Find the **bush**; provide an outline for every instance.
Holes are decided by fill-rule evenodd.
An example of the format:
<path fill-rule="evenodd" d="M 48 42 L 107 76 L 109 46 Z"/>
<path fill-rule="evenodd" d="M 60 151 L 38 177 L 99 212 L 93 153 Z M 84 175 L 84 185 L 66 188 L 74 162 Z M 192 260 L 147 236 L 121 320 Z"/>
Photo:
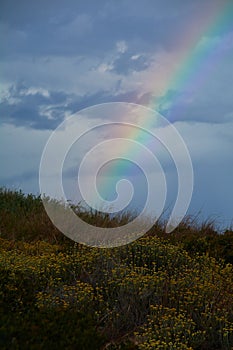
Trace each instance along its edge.
<path fill-rule="evenodd" d="M 1 212 L 5 214 L 1 226 L 2 236 L 9 239 L 0 238 L 0 349 L 111 349 L 158 349 L 229 350 L 233 348 L 233 267 L 230 262 L 232 251 L 232 230 L 220 235 L 210 225 L 202 226 L 202 231 L 197 227 L 183 222 L 172 235 L 166 236 L 161 227 L 156 225 L 160 239 L 153 230 L 147 235 L 128 245 L 110 249 L 102 249 L 86 247 L 63 238 L 53 231 L 49 233 L 40 198 L 2 190 L 0 194 L 3 200 L 0 207 Z M 90 220 L 94 220 L 96 213 L 88 213 Z M 104 225 L 109 224 L 100 217 L 98 222 Z M 22 230 L 28 234 L 22 236 L 19 223 L 23 225 Z M 28 229 L 35 224 L 33 233 Z M 47 231 L 42 234 L 43 226 L 47 227 Z M 12 232 L 17 233 L 12 240 Z M 37 214 L 40 220 L 35 220 Z"/>
<path fill-rule="evenodd" d="M 72 310 L 61 310 L 57 309 L 40 311 L 36 309 L 32 309 L 28 312 L 12 313 L 2 313 L 0 321 L 0 348 L 8 350 L 13 349 L 62 349 L 99 350 L 104 343 L 104 338 L 102 337 L 96 332 L 94 318 L 89 314 L 85 314 Z"/>

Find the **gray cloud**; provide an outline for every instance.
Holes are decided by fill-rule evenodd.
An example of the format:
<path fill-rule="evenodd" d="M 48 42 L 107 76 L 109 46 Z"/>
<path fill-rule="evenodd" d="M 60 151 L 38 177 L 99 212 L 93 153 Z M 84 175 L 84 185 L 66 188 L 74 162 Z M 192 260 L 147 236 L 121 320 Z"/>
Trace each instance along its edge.
<path fill-rule="evenodd" d="M 229 76 L 225 79 L 219 78 L 217 85 L 213 84 L 212 80 L 208 81 L 195 92 L 178 90 L 168 90 L 165 95 L 157 99 L 156 103 L 158 107 L 157 108 L 159 112 L 172 122 L 175 121 L 185 121 L 187 122 L 191 121 L 209 123 L 225 123 L 233 120 L 233 93 L 232 89 L 225 89 L 228 80 L 230 80 L 232 75 L 229 70 Z"/>
<path fill-rule="evenodd" d="M 20 82 L 10 87 L 6 96 L 2 100 L 0 104 L 1 123 L 10 124 L 17 126 L 23 126 L 27 128 L 38 129 L 54 129 L 63 121 L 67 114 L 71 114 L 94 105 L 109 102 L 132 102 L 140 104 L 147 104 L 151 94 L 144 94 L 139 97 L 137 91 L 131 91 L 124 93 L 111 94 L 106 91 L 99 91 L 93 94 L 80 95 L 80 96 L 74 94 L 66 93 L 62 91 L 52 91 L 48 92 L 41 89 L 28 88 L 24 83 Z"/>
<path fill-rule="evenodd" d="M 153 100 L 155 108 L 179 128 L 191 153 L 194 164 L 195 179 L 194 200 L 190 206 L 193 211 L 199 210 L 202 205 L 206 206 L 205 215 L 215 212 L 225 213 L 228 218 L 232 218 L 232 137 L 233 101 L 232 28 L 233 2 L 229 0 L 126 0 L 70 0 L 42 1 L 30 0 L 1 0 L 0 21 L 2 93 L 0 112 L 3 132 L 1 154 L 3 166 L 1 185 L 21 187 L 25 191 L 38 191 L 38 170 L 41 153 L 51 130 L 55 129 L 68 115 L 99 103 L 123 101 L 152 106 Z M 190 63 L 191 75 L 182 84 L 182 68 Z M 197 57 L 193 51 L 199 41 L 201 55 Z M 168 191 L 174 191 L 172 180 Z M 200 65 L 196 64 L 195 58 L 200 58 Z M 224 13 L 224 7 L 228 2 L 229 6 Z"/>
<path fill-rule="evenodd" d="M 79 95 L 62 91 L 49 91 L 38 88 L 28 87 L 21 82 L 11 86 L 0 104 L 1 123 L 11 124 L 17 126 L 23 126 L 27 128 L 38 129 L 54 129 L 63 121 L 66 116 L 91 106 L 98 104 L 110 102 L 131 102 L 153 107 L 151 101 L 155 102 L 155 109 L 172 122 L 181 121 L 192 122 L 215 123 L 225 123 L 233 120 L 233 98 L 231 90 L 227 91 L 220 95 L 218 89 L 209 90 L 209 94 L 201 94 L 192 96 L 182 91 L 170 90 L 163 96 L 154 98 L 151 92 L 140 94 L 138 90 L 130 90 L 121 94 L 121 80 L 117 80 L 115 88 L 115 91 L 110 91 L 100 90 L 94 93 L 90 93 Z M 221 101 L 224 96 L 224 102 Z"/>
<path fill-rule="evenodd" d="M 80 1 L 70 0 L 65 3 L 61 0 L 55 2 L 23 0 L 17 3 L 12 0 L 3 0 L 1 4 L 1 32 L 3 47 L 2 52 L 5 58 L 27 55 L 60 55 L 64 56 L 94 54 L 102 57 L 113 48 L 115 42 L 124 39 L 129 43 L 134 52 L 141 50 L 148 53 L 152 52 L 158 47 L 163 47 L 169 49 L 176 46 L 185 29 L 194 15 L 199 19 L 205 16 L 205 10 L 210 6 L 224 5 L 225 0 L 206 0 L 203 9 L 203 2 L 199 0 L 195 1 L 169 0 L 150 0 L 143 2 L 139 0 L 133 1 L 109 1 L 105 0 L 95 1 Z M 222 33 L 228 28 L 222 26 Z"/>
<path fill-rule="evenodd" d="M 142 71 L 148 68 L 149 68 L 150 64 L 152 60 L 150 56 L 143 54 L 134 54 L 131 52 L 127 51 L 123 53 L 112 63 L 113 66 L 112 71 L 117 73 L 118 74 L 122 74 L 126 75 L 131 73 L 135 71 Z"/>
<path fill-rule="evenodd" d="M 16 126 L 23 126 L 38 129 L 48 129 L 55 128 L 58 123 L 62 121 L 64 117 L 64 113 L 66 109 L 65 105 L 67 97 L 63 92 L 52 92 L 47 95 L 40 91 L 41 90 L 35 91 L 28 89 L 23 83 L 19 83 L 10 87 L 8 92 L 8 96 L 2 99 L 0 104 L 1 122 L 3 123 L 12 124 Z"/>

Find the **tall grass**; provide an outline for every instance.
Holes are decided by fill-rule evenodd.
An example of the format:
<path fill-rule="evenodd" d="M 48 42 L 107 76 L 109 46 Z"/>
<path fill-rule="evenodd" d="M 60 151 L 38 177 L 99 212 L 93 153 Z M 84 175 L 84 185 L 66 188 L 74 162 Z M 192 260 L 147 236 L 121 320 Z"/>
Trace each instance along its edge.
<path fill-rule="evenodd" d="M 36 196 L 32 194 L 25 195 L 21 190 L 17 191 L 13 191 L 5 188 L 0 188 L 0 206 L 1 224 L 0 231 L 1 237 L 13 240 L 33 241 L 38 240 L 44 240 L 51 243 L 55 243 L 67 241 L 63 234 L 61 234 L 51 222 L 44 208 L 43 203 L 44 200 L 53 201 L 58 207 L 65 208 L 65 204 L 54 199 L 47 197 L 42 199 L 40 195 Z M 77 216 L 78 215 L 81 219 L 94 226 L 103 227 L 118 227 L 126 224 L 132 220 L 133 215 L 129 212 L 114 216 L 111 216 L 107 213 L 91 209 L 89 210 L 80 204 L 78 206 L 71 203 L 69 205 Z"/>
<path fill-rule="evenodd" d="M 44 208 L 41 196 L 36 196 L 32 194 L 25 195 L 22 191 L 15 191 L 4 188 L 0 188 L 0 215 L 1 219 L 0 230 L 0 237 L 12 240 L 20 240 L 30 242 L 41 240 L 51 243 L 73 243 L 58 230 L 51 222 Z M 232 228 L 227 228 L 220 232 L 214 219 L 211 218 L 204 221 L 200 221 L 198 216 L 186 216 L 174 231 L 170 234 L 166 234 L 165 229 L 166 223 L 163 218 L 154 223 L 151 229 L 148 231 L 147 236 L 151 237 L 156 236 L 168 240 L 173 244 L 182 244 L 185 249 L 191 253 L 199 252 L 208 254 L 216 258 L 223 258 L 228 262 L 233 263 L 233 248 L 232 244 L 233 238 L 233 232 Z M 91 209 L 88 209 L 80 204 L 76 205 L 71 203 L 70 206 L 73 210 L 81 219 L 94 226 L 103 227 L 116 227 L 127 224 L 134 218 L 135 214 L 128 212 L 113 216 L 106 213 Z M 57 201 L 57 205 L 64 205 Z M 48 197 L 47 200 L 53 200 Z"/>
<path fill-rule="evenodd" d="M 198 222 L 197 218 L 186 217 L 172 234 L 165 234 L 165 222 L 158 221 L 145 236 L 132 243 L 122 247 L 107 249 L 90 248 L 73 242 L 60 233 L 51 223 L 44 209 L 41 197 L 1 188 L 0 193 L 1 233 L 0 242 L 0 349 L 58 349 L 103 350 L 107 349 L 146 350 L 160 349 L 167 350 L 177 349 L 194 350 L 233 350 L 233 268 L 232 264 L 233 250 L 233 231 L 229 229 L 220 234 L 214 221 Z M 87 210 L 80 205 L 73 207 L 74 212 L 84 220 L 96 226 L 111 227 L 122 225 L 131 220 L 133 216 L 129 213 L 115 218 L 100 212 Z"/>

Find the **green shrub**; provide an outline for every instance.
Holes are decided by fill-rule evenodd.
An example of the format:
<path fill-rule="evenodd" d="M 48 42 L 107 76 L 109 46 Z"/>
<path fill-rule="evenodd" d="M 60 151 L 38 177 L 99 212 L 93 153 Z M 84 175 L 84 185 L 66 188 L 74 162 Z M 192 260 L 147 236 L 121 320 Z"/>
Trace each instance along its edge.
<path fill-rule="evenodd" d="M 3 312 L 0 321 L 0 348 L 8 350 L 13 349 L 49 349 L 61 349 L 94 350 L 99 349 L 103 346 L 105 339 L 99 335 L 96 331 L 95 323 L 93 317 L 89 314 L 80 313 L 75 310 L 59 310 L 61 309 L 45 310 L 41 311 L 36 309 L 32 309 L 28 312 L 12 313 Z"/>
<path fill-rule="evenodd" d="M 116 349 L 156 349 L 231 350 L 233 346 L 233 267 L 231 263 L 233 234 L 230 229 L 220 236 L 211 223 L 198 226 L 189 221 L 183 222 L 173 234 L 166 235 L 161 225 L 154 226 L 149 234 L 128 245 L 110 249 L 90 248 L 66 239 L 53 228 L 43 209 L 40 197 L 25 196 L 20 192 L 0 190 L 1 199 L 0 210 L 3 217 L 1 224 L 0 255 L 0 349 L 7 349 Z M 95 212 L 88 213 L 77 207 L 74 210 L 91 222 L 112 226 L 122 223 L 127 217 L 111 222 L 111 218 L 102 216 Z"/>

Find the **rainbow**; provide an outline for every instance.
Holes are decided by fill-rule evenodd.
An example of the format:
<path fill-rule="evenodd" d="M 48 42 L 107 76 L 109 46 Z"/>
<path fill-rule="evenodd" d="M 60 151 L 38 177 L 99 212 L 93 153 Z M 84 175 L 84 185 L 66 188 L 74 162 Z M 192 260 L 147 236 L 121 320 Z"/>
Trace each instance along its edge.
<path fill-rule="evenodd" d="M 185 111 L 178 106 L 182 105 L 182 101 L 192 100 L 204 85 L 208 78 L 221 60 L 228 48 L 229 41 L 232 42 L 233 20 L 233 3 L 231 0 L 223 1 L 219 0 L 216 4 L 215 0 L 211 6 L 203 3 L 203 16 L 201 20 L 195 17 L 188 27 L 180 45 L 181 47 L 181 53 L 178 59 L 175 70 L 169 74 L 160 94 L 159 104 L 156 97 L 150 100 L 148 107 L 162 112 L 163 105 L 169 113 L 167 116 L 170 121 L 175 121 L 177 117 L 177 113 L 182 113 Z M 220 32 L 227 32 L 230 34 L 220 38 Z M 209 39 L 211 37 L 214 39 Z"/>
<path fill-rule="evenodd" d="M 186 31 L 184 35 L 177 44 L 180 52 L 173 70 L 167 74 L 165 84 L 163 80 L 163 86 L 158 98 L 157 92 L 147 105 L 151 110 L 156 110 L 162 114 L 166 109 L 166 117 L 172 122 L 176 121 L 180 114 L 185 112 L 185 105 L 184 101 L 189 101 L 195 97 L 195 94 L 199 93 L 202 88 L 221 59 L 227 50 L 229 40 L 233 39 L 227 35 L 224 35 L 224 39 L 220 38 L 220 32 L 228 32 L 232 36 L 233 27 L 233 1 L 218 0 L 212 3 L 202 4 L 203 8 L 202 18 L 195 18 L 195 14 Z M 128 162 L 123 162 L 121 166 L 114 164 L 109 166 L 107 175 L 99 185 L 100 193 L 108 195 L 114 187 L 113 182 L 123 171 L 129 171 L 129 165 L 124 165 Z M 146 146 L 148 141 L 148 136 L 146 136 L 139 130 L 122 130 L 121 137 L 125 137 L 139 142 Z M 144 128 L 150 129 L 151 117 L 145 116 Z M 134 152 L 133 148 L 122 150 L 122 156 L 127 155 L 130 159 L 130 154 Z M 159 78 L 154 72 L 157 81 Z"/>

